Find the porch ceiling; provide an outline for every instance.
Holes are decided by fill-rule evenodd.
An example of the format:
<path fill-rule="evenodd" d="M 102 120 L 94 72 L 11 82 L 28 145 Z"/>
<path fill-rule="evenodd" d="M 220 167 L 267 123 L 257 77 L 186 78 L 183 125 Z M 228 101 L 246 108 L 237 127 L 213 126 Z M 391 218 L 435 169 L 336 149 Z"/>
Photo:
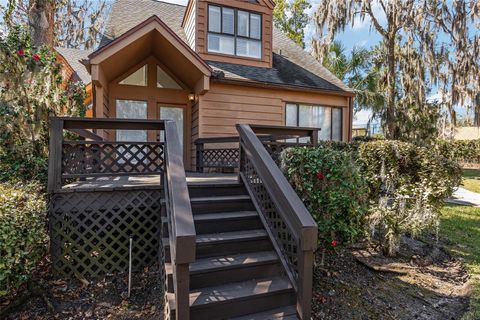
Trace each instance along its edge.
<path fill-rule="evenodd" d="M 205 86 L 205 78 L 211 76 L 211 69 L 201 58 L 181 41 L 158 17 L 154 16 L 129 31 L 106 46 L 101 48 L 89 56 L 91 65 L 98 65 L 104 79 L 109 82 L 123 74 L 148 57 L 153 56 L 157 58 L 174 75 L 192 90 L 209 90 Z"/>

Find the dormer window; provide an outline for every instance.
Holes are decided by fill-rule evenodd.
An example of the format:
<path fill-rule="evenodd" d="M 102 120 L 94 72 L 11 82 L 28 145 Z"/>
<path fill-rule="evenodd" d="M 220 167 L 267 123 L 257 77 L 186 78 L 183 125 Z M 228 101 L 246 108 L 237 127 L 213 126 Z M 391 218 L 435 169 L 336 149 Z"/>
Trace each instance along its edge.
<path fill-rule="evenodd" d="M 262 51 L 262 18 L 261 14 L 232 8 L 209 5 L 208 10 L 208 52 L 224 54 L 259 59 L 261 59 Z"/>

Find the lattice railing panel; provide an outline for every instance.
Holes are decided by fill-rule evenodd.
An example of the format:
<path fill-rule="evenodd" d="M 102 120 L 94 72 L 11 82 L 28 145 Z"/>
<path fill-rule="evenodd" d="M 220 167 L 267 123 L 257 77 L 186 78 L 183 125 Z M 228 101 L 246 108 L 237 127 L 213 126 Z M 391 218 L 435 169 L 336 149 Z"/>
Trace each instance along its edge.
<path fill-rule="evenodd" d="M 312 144 L 308 143 L 285 142 L 263 142 L 263 144 L 266 149 L 269 153 L 272 158 L 278 166 L 281 166 L 281 153 L 286 149 L 292 147 L 312 147 Z"/>
<path fill-rule="evenodd" d="M 164 157 L 164 147 L 163 143 L 124 143 L 118 142 L 112 143 L 66 142 L 63 144 L 62 157 L 62 173 L 67 175 L 101 173 L 107 174 L 118 173 L 160 173 L 163 171 Z"/>
<path fill-rule="evenodd" d="M 299 244 L 296 240 L 293 233 L 283 219 L 277 210 L 262 180 L 259 176 L 250 160 L 242 152 L 242 166 L 241 171 L 245 177 L 248 185 L 253 194 L 255 199 L 261 210 L 261 214 L 263 215 L 278 243 L 293 276 L 296 280 L 298 277 L 298 253 Z"/>
<path fill-rule="evenodd" d="M 239 164 L 239 148 L 226 148 L 224 149 L 206 149 L 199 151 L 201 159 L 200 163 L 203 168 L 238 168 Z"/>
<path fill-rule="evenodd" d="M 159 254 L 161 194 L 160 190 L 131 190 L 110 192 L 104 191 L 59 193 L 52 195 L 50 200 L 49 215 L 52 260 L 55 272 L 63 276 L 75 275 L 89 278 L 128 270 L 129 250 L 129 237 L 133 238 L 132 265 L 134 270 L 138 270 L 157 262 L 161 258 Z"/>

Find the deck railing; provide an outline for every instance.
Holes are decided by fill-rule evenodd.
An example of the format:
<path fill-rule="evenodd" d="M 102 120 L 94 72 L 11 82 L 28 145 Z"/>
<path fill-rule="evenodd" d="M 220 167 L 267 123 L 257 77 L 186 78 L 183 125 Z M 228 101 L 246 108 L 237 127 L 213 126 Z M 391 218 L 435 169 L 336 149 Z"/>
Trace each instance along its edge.
<path fill-rule="evenodd" d="M 195 141 L 196 151 L 196 172 L 204 172 L 210 170 L 218 171 L 231 170 L 237 170 L 240 164 L 239 153 L 239 136 L 229 136 L 225 137 L 199 138 Z M 319 128 L 311 128 L 263 125 L 249 125 L 257 135 L 276 162 L 279 164 L 279 155 L 286 147 L 297 146 L 317 145 Z"/>
<path fill-rule="evenodd" d="M 50 120 L 49 188 L 50 191 L 58 190 L 67 181 L 78 179 L 118 176 L 125 176 L 162 174 L 164 169 L 164 142 L 133 141 L 129 142 L 121 141 L 109 141 L 89 130 L 147 130 L 159 132 L 164 130 L 164 121 L 128 119 L 94 119 L 58 117 Z M 64 131 L 68 131 L 80 137 L 73 140 L 64 140 Z"/>
<path fill-rule="evenodd" d="M 190 315 L 189 298 L 189 265 L 195 261 L 196 234 L 184 168 L 182 150 L 175 123 L 172 121 L 165 121 L 165 191 L 166 211 L 168 220 L 169 240 L 171 263 L 173 271 L 173 290 L 175 295 L 176 313 L 176 319 L 188 320 Z"/>
<path fill-rule="evenodd" d="M 250 125 L 236 125 L 240 138 L 240 176 L 246 186 L 263 221 L 278 253 L 297 294 L 297 312 L 301 319 L 310 319 L 311 309 L 312 276 L 314 253 L 317 246 L 317 225 L 303 203 L 295 192 L 258 137 L 258 133 L 276 134 L 272 130 L 268 131 L 267 128 L 262 128 L 256 133 Z"/>
<path fill-rule="evenodd" d="M 184 167 L 182 150 L 175 122 L 166 120 L 103 119 L 67 118 L 50 118 L 50 144 L 48 188 L 51 200 L 50 213 L 50 229 L 52 236 L 52 256 L 56 258 L 55 264 L 68 271 L 86 272 L 80 276 L 99 276 L 99 271 L 109 273 L 125 270 L 125 247 L 129 236 L 139 239 L 138 243 L 148 247 L 150 242 L 161 240 L 151 238 L 152 233 L 161 238 L 168 238 L 171 262 L 173 270 L 173 292 L 175 296 L 176 312 L 176 319 L 189 319 L 189 264 L 195 260 L 195 241 L 196 235 Z M 160 174 L 163 181 L 153 193 L 159 193 L 163 184 L 165 208 L 162 222 L 166 223 L 168 232 L 164 231 L 159 222 L 161 205 L 159 197 L 149 196 L 142 190 L 121 189 L 112 193 L 108 188 L 101 191 L 77 192 L 62 189 L 63 182 L 73 179 L 88 179 L 106 176 L 145 175 Z M 159 136 L 160 132 L 164 132 L 164 142 L 134 142 L 106 141 L 92 130 L 99 130 L 105 133 L 109 130 L 138 130 L 153 131 Z M 69 131 L 86 140 L 64 141 L 64 131 Z M 154 217 L 147 215 L 152 207 L 159 211 L 153 213 Z M 66 251 L 72 257 L 65 260 Z M 165 255 L 160 254 L 160 258 L 165 260 Z M 80 266 L 69 266 L 72 262 Z M 162 233 L 151 231 L 161 229 Z"/>

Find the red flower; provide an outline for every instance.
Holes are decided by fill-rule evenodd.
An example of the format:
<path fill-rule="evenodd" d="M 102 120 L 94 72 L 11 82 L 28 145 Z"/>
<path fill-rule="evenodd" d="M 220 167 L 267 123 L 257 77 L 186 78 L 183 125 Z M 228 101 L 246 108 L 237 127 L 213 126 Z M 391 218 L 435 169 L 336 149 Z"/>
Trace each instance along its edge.
<path fill-rule="evenodd" d="M 38 61 L 36 62 L 40 61 L 41 58 L 40 57 L 38 54 L 33 54 L 32 56 L 33 60 Z"/>
<path fill-rule="evenodd" d="M 317 180 L 321 181 L 324 180 L 325 177 L 323 173 L 321 172 L 317 172 L 316 175 Z"/>
<path fill-rule="evenodd" d="M 336 247 L 338 244 L 339 243 L 335 240 L 332 240 L 331 245 L 332 247 Z"/>
<path fill-rule="evenodd" d="M 17 49 L 17 55 L 21 57 L 23 57 L 25 55 L 25 51 L 23 49 L 19 49 L 18 51 Z"/>

